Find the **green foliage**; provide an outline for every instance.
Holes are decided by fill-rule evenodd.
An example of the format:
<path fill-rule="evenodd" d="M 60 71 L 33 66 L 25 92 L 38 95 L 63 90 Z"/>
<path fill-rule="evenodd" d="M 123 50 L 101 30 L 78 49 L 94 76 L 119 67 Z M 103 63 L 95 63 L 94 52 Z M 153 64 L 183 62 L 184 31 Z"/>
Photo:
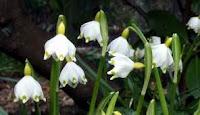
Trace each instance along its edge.
<path fill-rule="evenodd" d="M 113 112 L 115 108 L 115 106 L 119 93 L 120 92 L 111 92 L 108 96 L 103 99 L 98 106 L 96 111 L 96 115 L 102 115 L 102 111 L 104 114 L 105 109 L 106 111 L 105 115 L 111 115 Z M 106 109 L 107 106 L 107 111 Z"/>
<path fill-rule="evenodd" d="M 147 110 L 146 115 L 155 115 L 155 100 L 153 98 L 150 102 L 150 103 Z"/>
<path fill-rule="evenodd" d="M 196 57 L 192 59 L 188 67 L 187 66 L 186 77 L 186 82 L 187 88 L 191 91 L 191 95 L 195 97 L 193 98 L 199 98 L 200 96 L 200 70 L 199 72 L 200 64 L 200 58 L 196 56 Z"/>
<path fill-rule="evenodd" d="M 197 110 L 194 112 L 194 115 L 200 115 L 200 99 L 199 102 Z"/>
<path fill-rule="evenodd" d="M 0 53 L 0 72 L 23 72 L 23 64 L 11 57 L 1 52 Z"/>
<path fill-rule="evenodd" d="M 122 115 L 135 115 L 135 111 L 134 110 L 129 108 L 119 107 L 120 108 L 116 108 L 116 110 L 121 112 Z"/>
<path fill-rule="evenodd" d="M 170 36 L 174 33 L 177 33 L 181 38 L 186 39 L 188 38 L 187 31 L 187 30 L 186 26 L 179 21 L 175 16 L 166 11 L 154 10 L 149 12 L 148 11 L 147 17 L 148 15 L 148 20 L 149 28 L 150 28 L 154 31 L 156 35 L 166 37 L 166 36 Z"/>
<path fill-rule="evenodd" d="M 0 109 L 0 115 L 8 115 L 8 114 L 1 106 Z"/>
<path fill-rule="evenodd" d="M 191 10 L 197 15 L 199 15 L 200 13 L 200 1 L 198 0 L 193 0 L 191 6 Z"/>
<path fill-rule="evenodd" d="M 178 78 L 178 73 L 180 69 L 179 67 L 181 59 L 181 47 L 179 37 L 177 34 L 173 34 L 172 39 L 172 50 L 174 62 L 174 78 L 173 82 L 176 83 L 177 83 L 178 79 L 177 76 Z"/>

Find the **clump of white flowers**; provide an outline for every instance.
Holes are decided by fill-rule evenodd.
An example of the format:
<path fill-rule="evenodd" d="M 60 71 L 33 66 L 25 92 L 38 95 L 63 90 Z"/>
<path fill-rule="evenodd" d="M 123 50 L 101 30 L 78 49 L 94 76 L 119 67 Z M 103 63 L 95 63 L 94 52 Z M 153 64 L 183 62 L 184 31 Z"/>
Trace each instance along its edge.
<path fill-rule="evenodd" d="M 49 58 L 51 56 L 57 61 L 63 61 L 65 58 L 67 62 L 66 64 L 62 70 L 59 77 L 59 82 L 60 80 L 61 86 L 59 87 L 64 87 L 68 84 L 70 86 L 74 88 L 79 84 L 77 83 L 86 84 L 87 80 L 85 77 L 84 71 L 83 71 L 81 67 L 77 65 L 77 64 L 73 62 L 76 61 L 75 55 L 76 51 L 76 48 L 73 43 L 69 40 L 67 38 L 64 34 L 65 34 L 65 30 L 64 19 L 62 21 L 58 21 L 57 28 L 57 35 L 45 43 L 45 53 L 44 58 L 45 60 Z M 90 27 L 92 25 L 99 25 L 95 22 L 91 22 L 91 25 L 87 26 L 86 28 Z M 89 32 L 86 30 L 84 30 L 84 32 Z M 101 31 L 97 29 L 98 28 L 95 28 L 99 31 Z M 93 34 L 92 31 L 91 33 Z M 89 34 L 84 34 L 87 35 Z M 93 29 L 95 29 L 94 27 Z"/>
<path fill-rule="evenodd" d="M 166 42 L 166 43 L 161 44 L 161 40 L 160 37 L 157 37 L 153 36 L 152 39 L 151 48 L 152 46 L 152 51 L 153 61 L 156 65 L 156 67 L 160 67 L 164 74 L 165 72 L 166 74 L 166 70 L 175 62 L 173 61 L 172 52 L 170 48 L 169 50 L 169 43 L 170 43 L 172 38 L 169 38 L 170 42 Z"/>
<path fill-rule="evenodd" d="M 102 45 L 103 47 L 103 43 L 101 34 L 100 30 L 100 26 L 99 22 L 94 20 L 95 21 L 90 21 L 82 25 L 81 26 L 80 30 L 80 34 L 78 38 L 78 39 L 85 38 L 85 42 L 88 43 L 90 41 L 95 41 L 97 40 L 101 47 Z"/>
<path fill-rule="evenodd" d="M 200 34 L 200 18 L 198 17 L 191 17 L 188 22 L 187 24 L 188 28 L 189 29 L 195 30 L 194 31 L 195 33 Z"/>
<path fill-rule="evenodd" d="M 39 102 L 39 100 L 41 100 L 46 101 L 45 97 L 44 97 L 42 89 L 39 83 L 31 76 L 32 72 L 30 65 L 26 62 L 25 68 L 24 70 L 25 76 L 20 80 L 18 82 L 15 86 L 14 88 L 15 100 L 13 101 L 19 101 L 19 100 L 23 102 L 24 103 L 26 103 L 31 97 L 35 102 Z"/>
<path fill-rule="evenodd" d="M 61 87 L 65 87 L 67 84 L 73 88 L 75 88 L 76 87 L 78 83 L 85 84 L 86 84 L 87 80 L 85 77 L 85 74 L 81 67 L 76 64 L 77 63 L 71 62 L 67 62 L 67 63 L 62 70 L 60 75 L 59 80 L 61 84 Z"/>

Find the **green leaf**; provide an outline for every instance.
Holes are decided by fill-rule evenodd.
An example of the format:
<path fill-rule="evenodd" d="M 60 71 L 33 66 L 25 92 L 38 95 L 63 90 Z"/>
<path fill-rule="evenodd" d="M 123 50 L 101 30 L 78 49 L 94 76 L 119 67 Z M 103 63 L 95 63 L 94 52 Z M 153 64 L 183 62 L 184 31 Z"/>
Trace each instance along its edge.
<path fill-rule="evenodd" d="M 114 110 L 115 106 L 119 93 L 120 92 L 116 92 L 112 98 L 108 106 L 106 113 L 106 115 L 112 115 L 112 114 Z"/>
<path fill-rule="evenodd" d="M 196 99 L 200 97 L 200 88 L 199 90 L 200 86 L 200 70 L 199 72 L 200 64 L 200 58 L 196 56 L 196 57 L 193 58 L 189 64 L 189 65 L 186 72 L 186 84 L 188 89 L 192 91 L 191 93 L 192 97 L 193 95 L 195 99 L 196 97 Z M 198 90 L 195 90 L 196 89 Z"/>
<path fill-rule="evenodd" d="M 115 92 L 111 92 L 108 96 L 103 99 L 98 106 L 96 111 L 97 115 L 99 115 L 100 114 L 102 110 L 104 110 L 106 106 L 112 97 L 113 97 L 114 93 Z"/>
<path fill-rule="evenodd" d="M 1 106 L 0 109 L 0 115 L 8 115 L 8 114 Z"/>
<path fill-rule="evenodd" d="M 186 26 L 179 21 L 175 16 L 166 11 L 154 10 L 149 12 L 148 11 L 147 18 L 148 16 L 147 20 L 148 18 L 149 27 L 154 31 L 155 31 L 157 36 L 170 36 L 174 33 L 177 33 L 181 38 L 186 39 L 187 39 L 188 35 L 187 34 L 187 30 Z"/>
<path fill-rule="evenodd" d="M 197 110 L 194 112 L 194 115 L 200 115 L 200 99 L 199 102 Z"/>
<path fill-rule="evenodd" d="M 153 98 L 150 102 L 150 103 L 147 110 L 146 115 L 155 115 L 155 100 Z"/>
<path fill-rule="evenodd" d="M 123 115 L 135 115 L 135 111 L 134 110 L 129 108 L 120 107 L 115 109 L 118 111 L 121 111 L 119 112 Z"/>

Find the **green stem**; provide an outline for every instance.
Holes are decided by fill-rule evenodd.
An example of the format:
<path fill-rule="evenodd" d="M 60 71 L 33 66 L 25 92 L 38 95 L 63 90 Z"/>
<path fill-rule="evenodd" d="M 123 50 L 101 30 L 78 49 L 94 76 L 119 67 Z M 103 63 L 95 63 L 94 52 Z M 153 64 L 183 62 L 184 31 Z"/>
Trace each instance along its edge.
<path fill-rule="evenodd" d="M 41 115 L 40 106 L 39 108 L 39 103 L 35 102 L 35 115 Z"/>
<path fill-rule="evenodd" d="M 105 62 L 105 58 L 103 55 L 100 60 L 100 63 L 98 69 L 97 75 L 97 79 L 96 79 L 94 87 L 91 101 L 88 115 L 94 115 L 94 111 L 97 97 L 100 83 L 103 71 L 103 69 Z"/>
<path fill-rule="evenodd" d="M 136 113 L 136 115 L 140 115 L 141 110 L 143 105 L 144 99 L 146 92 L 149 82 L 151 74 L 152 66 L 152 53 L 151 46 L 147 43 L 145 43 L 145 77 L 143 86 L 140 97 L 137 108 Z"/>
<path fill-rule="evenodd" d="M 28 111 L 27 110 L 26 104 L 22 104 L 24 103 L 20 104 L 20 115 L 28 115 Z"/>
<path fill-rule="evenodd" d="M 177 84 L 173 82 L 171 85 L 170 90 L 170 108 L 169 106 L 170 115 L 173 115 L 174 111 L 174 103 L 176 94 L 176 90 Z"/>
<path fill-rule="evenodd" d="M 59 88 L 58 90 L 59 85 L 59 81 L 60 67 L 61 63 L 62 62 L 58 61 L 53 60 L 52 63 L 51 71 L 50 86 L 50 115 L 59 115 L 59 111 L 58 96 L 58 92 Z"/>
<path fill-rule="evenodd" d="M 146 95 L 140 95 L 139 101 L 137 107 L 136 111 L 136 115 L 140 115 L 140 111 L 141 112 L 144 100 L 144 96 Z"/>
<path fill-rule="evenodd" d="M 157 68 L 155 67 L 153 70 L 155 76 L 157 88 L 158 90 L 160 100 L 162 109 L 164 115 L 169 115 L 167 104 L 165 98 L 164 92 L 161 82 L 159 73 Z"/>
<path fill-rule="evenodd" d="M 127 27 L 130 29 L 136 33 L 137 33 L 137 34 L 141 40 L 142 40 L 143 44 L 147 43 L 146 37 L 145 37 L 141 31 L 135 24 L 131 24 L 131 26 Z"/>

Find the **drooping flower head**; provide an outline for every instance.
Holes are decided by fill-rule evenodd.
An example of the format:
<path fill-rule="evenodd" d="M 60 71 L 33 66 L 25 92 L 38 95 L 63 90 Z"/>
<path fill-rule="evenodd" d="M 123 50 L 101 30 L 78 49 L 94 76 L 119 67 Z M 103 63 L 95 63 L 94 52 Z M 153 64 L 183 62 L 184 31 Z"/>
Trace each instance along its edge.
<path fill-rule="evenodd" d="M 78 38 L 78 39 L 85 38 L 85 42 L 88 43 L 90 41 L 95 41 L 97 40 L 101 47 L 102 46 L 103 46 L 102 38 L 100 30 L 100 25 L 98 21 L 90 21 L 82 25 L 81 26 L 80 30 L 80 34 Z"/>
<path fill-rule="evenodd" d="M 112 41 L 108 46 L 109 55 L 110 53 L 111 55 L 115 53 L 119 53 L 129 57 L 131 57 L 131 55 L 133 52 L 131 51 L 133 51 L 126 38 L 125 38 L 121 36 L 117 38 Z"/>
<path fill-rule="evenodd" d="M 109 79 L 112 80 L 116 78 L 123 78 L 127 77 L 129 73 L 133 70 L 134 66 L 134 62 L 126 56 L 122 54 L 116 53 L 113 54 L 114 57 L 110 59 L 109 63 L 115 67 L 111 70 L 106 73 L 109 75 L 114 75 Z"/>
<path fill-rule="evenodd" d="M 79 84 L 77 83 L 86 84 L 87 80 L 85 77 L 85 74 L 81 67 L 76 64 L 77 63 L 71 62 L 67 62 L 67 63 L 62 70 L 59 78 L 60 84 L 61 82 L 61 87 L 65 87 L 67 84 L 71 87 L 74 88 Z"/>
<path fill-rule="evenodd" d="M 73 43 L 69 40 L 67 38 L 65 35 L 65 17 L 63 15 L 59 15 L 57 24 L 56 33 L 57 35 L 46 42 L 44 48 L 45 49 L 44 60 L 46 60 L 52 56 L 55 60 L 63 61 L 66 58 L 71 60 L 76 61 L 75 56 L 76 49 Z"/>
<path fill-rule="evenodd" d="M 162 70 L 164 74 L 168 68 L 174 63 L 171 50 L 168 48 L 166 44 L 161 44 L 161 41 L 159 37 L 154 37 L 153 36 L 151 45 L 152 49 L 153 61 L 156 65 L 156 67 L 160 67 Z"/>
<path fill-rule="evenodd" d="M 191 17 L 186 25 L 188 26 L 188 29 L 190 29 L 194 30 L 195 33 L 200 34 L 200 18 L 198 17 Z"/>
<path fill-rule="evenodd" d="M 15 86 L 14 88 L 15 100 L 13 101 L 19 101 L 19 100 L 23 102 L 24 103 L 26 103 L 31 97 L 35 102 L 39 102 L 39 100 L 43 100 L 46 101 L 46 99 L 44 97 L 42 89 L 39 83 L 31 76 L 32 72 L 30 65 L 27 62 L 24 70 L 25 76 L 20 80 L 18 82 Z"/>
<path fill-rule="evenodd" d="M 31 97 L 35 102 L 39 102 L 39 100 L 43 100 L 46 101 L 46 99 L 44 97 L 42 89 L 39 83 L 31 76 L 25 76 L 15 85 L 14 92 L 16 99 L 15 97 L 15 101 L 19 101 L 19 100 L 23 102 L 24 103 L 26 103 Z"/>
<path fill-rule="evenodd" d="M 75 60 L 75 55 L 76 49 L 74 45 L 71 41 L 69 41 L 65 35 L 59 34 L 57 35 L 51 39 L 46 42 L 44 48 L 45 48 L 45 52 L 44 59 L 45 60 L 51 57 L 52 55 L 54 59 L 62 61 L 66 58 L 72 58 L 70 59 L 75 61 L 76 59 Z"/>

